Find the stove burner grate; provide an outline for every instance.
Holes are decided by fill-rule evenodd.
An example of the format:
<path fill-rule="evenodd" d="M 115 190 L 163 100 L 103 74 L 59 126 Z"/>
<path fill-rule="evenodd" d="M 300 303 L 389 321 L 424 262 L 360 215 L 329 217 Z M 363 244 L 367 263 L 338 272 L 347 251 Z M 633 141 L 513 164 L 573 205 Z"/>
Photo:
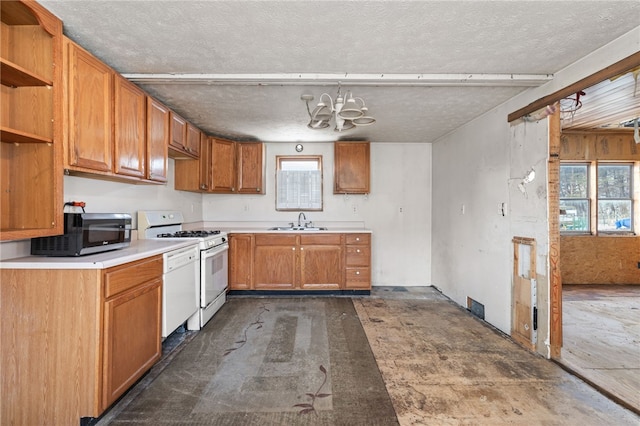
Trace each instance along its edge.
<path fill-rule="evenodd" d="M 186 231 L 179 231 L 172 233 L 166 233 L 158 234 L 157 237 L 162 238 L 203 238 L 215 235 L 220 234 L 221 230 L 188 230 Z"/>

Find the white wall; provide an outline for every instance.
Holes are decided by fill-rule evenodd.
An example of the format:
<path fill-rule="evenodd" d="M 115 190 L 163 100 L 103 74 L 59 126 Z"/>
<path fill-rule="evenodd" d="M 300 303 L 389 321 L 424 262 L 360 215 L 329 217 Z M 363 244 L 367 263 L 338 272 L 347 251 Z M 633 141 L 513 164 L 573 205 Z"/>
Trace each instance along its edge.
<path fill-rule="evenodd" d="M 306 212 L 307 218 L 320 226 L 368 228 L 372 230 L 372 284 L 378 285 L 430 286 L 431 264 L 431 144 L 371 143 L 371 195 L 333 195 L 333 143 L 306 143 L 303 154 L 323 155 L 324 181 L 324 210 L 320 212 Z M 135 219 L 138 210 L 172 209 L 184 211 L 186 221 L 194 226 L 208 225 L 263 226 L 284 225 L 297 220 L 298 212 L 276 212 L 275 207 L 275 155 L 296 155 L 293 143 L 268 143 L 266 147 L 266 195 L 202 194 L 173 190 L 174 160 L 170 160 L 169 181 L 168 185 L 137 185 L 70 176 L 64 177 L 64 201 L 86 201 L 86 212 L 130 212 Z M 0 243 L 0 257 L 5 259 L 29 254 L 29 241 Z"/>
<path fill-rule="evenodd" d="M 549 321 L 547 188 L 547 157 L 546 123 L 531 123 L 512 127 L 506 122 L 508 114 L 534 101 L 580 80 L 640 50 L 640 27 L 557 73 L 551 82 L 537 88 L 530 89 L 433 143 L 433 170 L 432 283 L 459 304 L 466 306 L 466 296 L 470 297 L 485 305 L 485 319 L 504 332 L 510 333 L 511 309 L 511 283 L 513 250 L 511 240 L 514 235 L 535 237 L 537 241 L 537 272 L 548 281 L 541 286 L 546 293 L 538 297 L 547 303 L 538 320 L 546 325 L 543 334 L 547 334 Z M 517 183 L 532 165 L 536 170 L 536 180 L 527 186 L 526 198 L 517 188 Z M 501 202 L 507 202 L 508 214 L 503 217 L 498 210 Z M 549 336 L 539 334 L 538 338 L 544 342 Z M 462 215 L 462 204 L 466 209 Z"/>
<path fill-rule="evenodd" d="M 431 144 L 371 143 L 371 195 L 333 195 L 333 143 L 304 143 L 304 155 L 323 155 L 323 212 L 306 212 L 307 219 L 320 226 L 335 227 L 364 227 L 372 230 L 372 285 L 389 285 L 421 286 L 430 285 L 431 263 L 430 242 L 431 216 Z M 266 148 L 266 195 L 227 195 L 209 194 L 203 196 L 203 219 L 209 226 L 260 226 L 283 225 L 297 221 L 298 212 L 281 212 L 275 210 L 275 155 L 296 155 L 294 143 L 267 143 Z"/>

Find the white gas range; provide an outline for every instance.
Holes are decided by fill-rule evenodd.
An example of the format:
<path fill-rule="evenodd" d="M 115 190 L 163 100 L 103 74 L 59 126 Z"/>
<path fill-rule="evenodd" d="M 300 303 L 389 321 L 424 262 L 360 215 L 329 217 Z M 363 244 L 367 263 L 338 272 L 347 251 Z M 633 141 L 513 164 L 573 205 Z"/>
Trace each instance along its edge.
<path fill-rule="evenodd" d="M 225 302 L 228 279 L 228 251 L 229 247 L 227 234 L 218 230 L 199 229 L 195 230 L 183 230 L 184 217 L 181 211 L 138 211 L 138 238 L 156 238 L 191 239 L 197 243 L 199 252 L 199 272 L 196 277 L 197 299 L 197 311 L 187 319 L 187 326 L 188 330 L 199 330 L 209 321 Z M 170 272 L 164 274 L 169 286 L 173 285 L 185 285 L 185 283 L 174 283 Z M 170 262 L 171 253 L 166 253 L 165 264 Z M 167 306 L 171 309 L 172 300 L 167 295 Z"/>

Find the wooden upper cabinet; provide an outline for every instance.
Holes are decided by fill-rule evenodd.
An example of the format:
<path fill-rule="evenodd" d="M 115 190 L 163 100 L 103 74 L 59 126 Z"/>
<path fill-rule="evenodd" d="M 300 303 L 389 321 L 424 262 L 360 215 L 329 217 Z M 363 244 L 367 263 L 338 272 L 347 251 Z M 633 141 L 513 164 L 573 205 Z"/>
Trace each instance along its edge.
<path fill-rule="evenodd" d="M 212 138 L 211 147 L 211 175 L 212 179 L 209 191 L 214 192 L 233 193 L 237 193 L 236 172 L 236 142 L 214 138 Z"/>
<path fill-rule="evenodd" d="M 334 145 L 334 194 L 365 194 L 370 192 L 370 146 L 369 142 L 336 142 Z"/>
<path fill-rule="evenodd" d="M 184 151 L 184 149 L 186 142 L 186 120 L 176 113 L 172 111 L 170 113 L 170 136 L 169 147 L 170 151 L 173 150 L 180 152 Z"/>
<path fill-rule="evenodd" d="M 170 137 L 169 130 L 169 109 L 161 103 L 151 97 L 147 97 L 146 114 L 147 121 L 146 146 L 146 178 L 154 181 L 163 182 L 167 181 L 168 146 Z"/>
<path fill-rule="evenodd" d="M 184 160 L 176 161 L 175 176 L 175 189 L 200 192 L 221 193 L 264 194 L 264 144 L 260 142 L 237 142 L 211 137 L 201 134 L 200 143 L 200 156 L 199 161 L 191 160 Z"/>
<path fill-rule="evenodd" d="M 264 194 L 264 144 L 260 142 L 237 142 L 237 179 L 238 193 L 253 193 Z"/>
<path fill-rule="evenodd" d="M 169 143 L 169 156 L 175 159 L 197 159 L 199 155 L 199 146 L 200 132 L 197 128 L 186 121 L 185 119 L 175 112 L 171 111 L 170 114 L 170 131 L 171 137 Z"/>
<path fill-rule="evenodd" d="M 212 185 L 211 164 L 212 139 L 200 131 L 200 136 L 199 159 L 176 159 L 175 164 L 175 177 L 174 188 L 178 190 L 198 192 L 208 192 Z"/>
<path fill-rule="evenodd" d="M 187 123 L 186 134 L 186 142 L 185 147 L 186 151 L 196 157 L 199 157 L 200 140 L 202 132 L 195 126 L 190 123 Z"/>
<path fill-rule="evenodd" d="M 65 39 L 68 55 L 67 93 L 68 99 L 68 119 L 67 146 L 65 158 L 65 167 L 73 170 L 111 172 L 113 167 L 113 110 L 112 97 L 114 72 L 106 65 L 69 39 Z"/>
<path fill-rule="evenodd" d="M 0 1 L 0 8 L 0 128 L 0 241 L 21 240 L 36 237 L 63 233 L 63 126 L 63 111 L 62 22 L 38 3 L 31 1 Z"/>
<path fill-rule="evenodd" d="M 202 133 L 200 140 L 200 159 L 197 165 L 199 178 L 194 188 L 204 191 L 208 191 L 211 185 L 212 181 L 211 166 L 212 168 L 211 157 L 213 138 L 208 137 L 206 134 Z"/>
<path fill-rule="evenodd" d="M 114 173 L 142 178 L 146 177 L 145 163 L 146 155 L 145 133 L 146 117 L 146 95 L 142 90 L 132 83 L 117 74 L 115 78 L 114 104 L 115 116 L 114 135 L 115 143 L 114 148 L 115 166 Z"/>

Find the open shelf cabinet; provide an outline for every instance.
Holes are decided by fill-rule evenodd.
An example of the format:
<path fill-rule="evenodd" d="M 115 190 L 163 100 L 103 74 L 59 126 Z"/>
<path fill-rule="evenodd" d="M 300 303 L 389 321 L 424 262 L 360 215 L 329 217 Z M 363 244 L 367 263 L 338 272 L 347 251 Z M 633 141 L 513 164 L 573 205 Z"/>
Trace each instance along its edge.
<path fill-rule="evenodd" d="M 62 180 L 62 26 L 62 22 L 35 1 L 4 1 L 0 1 L 0 93 L 1 97 L 0 130 L 0 241 L 15 240 L 62 233 Z"/>

